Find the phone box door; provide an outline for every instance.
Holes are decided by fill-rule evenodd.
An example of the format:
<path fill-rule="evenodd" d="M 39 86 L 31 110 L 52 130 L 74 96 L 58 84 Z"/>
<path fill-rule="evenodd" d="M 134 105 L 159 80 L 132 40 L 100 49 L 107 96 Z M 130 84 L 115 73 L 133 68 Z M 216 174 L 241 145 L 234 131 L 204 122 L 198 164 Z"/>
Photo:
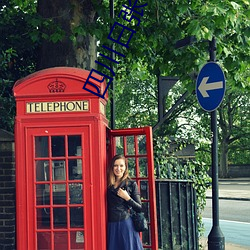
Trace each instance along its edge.
<path fill-rule="evenodd" d="M 92 234 L 91 207 L 91 187 L 89 163 L 90 157 L 89 146 L 89 131 L 88 127 L 72 128 L 27 128 L 27 147 L 30 155 L 27 162 L 28 180 L 28 211 L 30 223 L 29 231 L 30 230 L 32 249 L 45 250 L 50 250 L 87 249 L 87 244 L 91 245 L 91 237 L 87 236 Z"/>
<path fill-rule="evenodd" d="M 130 177 L 136 181 L 139 188 L 141 194 L 143 211 L 148 221 L 149 226 L 149 230 L 141 233 L 142 242 L 145 249 L 158 250 L 158 244 L 157 225 L 156 206 L 155 182 L 154 173 L 153 149 L 152 134 L 152 127 L 143 127 L 141 128 L 134 128 L 111 130 L 108 131 L 110 144 L 110 159 L 117 154 L 121 154 L 125 156 L 128 160 L 128 164 Z"/>

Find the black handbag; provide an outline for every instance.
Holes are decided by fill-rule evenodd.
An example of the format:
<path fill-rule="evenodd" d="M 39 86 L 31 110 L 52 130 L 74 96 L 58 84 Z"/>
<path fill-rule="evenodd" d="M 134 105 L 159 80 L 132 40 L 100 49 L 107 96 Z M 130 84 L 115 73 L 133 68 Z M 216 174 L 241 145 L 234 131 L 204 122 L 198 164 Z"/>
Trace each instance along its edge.
<path fill-rule="evenodd" d="M 148 229 L 148 223 L 145 217 L 143 212 L 138 212 L 140 213 L 133 211 L 131 213 L 131 217 L 136 231 L 139 232 L 147 231 Z"/>

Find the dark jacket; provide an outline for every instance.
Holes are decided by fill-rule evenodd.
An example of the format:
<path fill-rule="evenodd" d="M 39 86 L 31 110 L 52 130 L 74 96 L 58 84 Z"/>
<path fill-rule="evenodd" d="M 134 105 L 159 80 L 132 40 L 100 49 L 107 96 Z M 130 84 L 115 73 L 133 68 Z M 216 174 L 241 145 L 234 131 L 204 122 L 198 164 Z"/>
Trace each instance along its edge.
<path fill-rule="evenodd" d="M 108 213 L 108 221 L 111 222 L 115 222 L 120 221 L 126 219 L 130 216 L 130 211 L 131 207 L 134 211 L 139 212 L 141 212 L 142 208 L 140 196 L 136 182 L 131 180 L 128 180 L 128 184 L 126 184 L 126 180 L 122 182 L 119 187 L 115 188 L 113 186 L 109 187 L 107 191 Z M 128 202 L 118 196 L 117 192 L 119 188 L 126 189 L 131 198 Z"/>

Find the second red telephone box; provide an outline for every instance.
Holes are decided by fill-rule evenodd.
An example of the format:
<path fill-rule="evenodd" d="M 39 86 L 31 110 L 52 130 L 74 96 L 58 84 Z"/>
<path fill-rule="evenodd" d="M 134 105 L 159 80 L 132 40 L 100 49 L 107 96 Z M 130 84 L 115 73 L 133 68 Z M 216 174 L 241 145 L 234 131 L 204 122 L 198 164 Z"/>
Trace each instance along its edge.
<path fill-rule="evenodd" d="M 109 130 L 105 112 L 107 101 L 107 93 L 104 99 L 82 89 L 90 71 L 75 68 L 63 67 L 41 70 L 17 82 L 13 89 L 16 100 L 17 112 L 15 126 L 16 166 L 17 250 L 71 250 L 75 249 L 96 250 L 106 250 L 106 228 L 107 224 L 106 205 L 106 173 L 108 157 L 121 152 L 133 163 L 134 169 L 133 177 L 137 182 L 144 195 L 143 200 L 150 227 L 149 231 L 141 235 L 146 249 L 157 249 L 157 236 L 154 181 L 152 155 L 151 128 L 147 128 L 124 130 Z M 94 83 L 99 89 L 105 89 L 105 80 Z M 139 147 L 146 147 L 143 151 Z"/>

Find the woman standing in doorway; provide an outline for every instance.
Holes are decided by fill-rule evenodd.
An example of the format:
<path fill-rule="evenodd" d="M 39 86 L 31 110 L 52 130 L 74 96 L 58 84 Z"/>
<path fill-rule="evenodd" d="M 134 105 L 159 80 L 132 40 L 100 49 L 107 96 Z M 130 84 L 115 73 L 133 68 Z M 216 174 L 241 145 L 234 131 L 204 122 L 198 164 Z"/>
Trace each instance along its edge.
<path fill-rule="evenodd" d="M 127 159 L 122 155 L 116 155 L 112 160 L 110 165 L 108 169 L 108 188 L 107 192 L 108 212 L 108 250 L 143 250 L 142 242 L 139 236 L 139 233 L 135 231 L 134 226 L 132 220 L 130 216 L 130 208 L 137 212 L 141 212 L 142 208 L 140 196 L 136 182 L 131 180 L 129 176 Z"/>

